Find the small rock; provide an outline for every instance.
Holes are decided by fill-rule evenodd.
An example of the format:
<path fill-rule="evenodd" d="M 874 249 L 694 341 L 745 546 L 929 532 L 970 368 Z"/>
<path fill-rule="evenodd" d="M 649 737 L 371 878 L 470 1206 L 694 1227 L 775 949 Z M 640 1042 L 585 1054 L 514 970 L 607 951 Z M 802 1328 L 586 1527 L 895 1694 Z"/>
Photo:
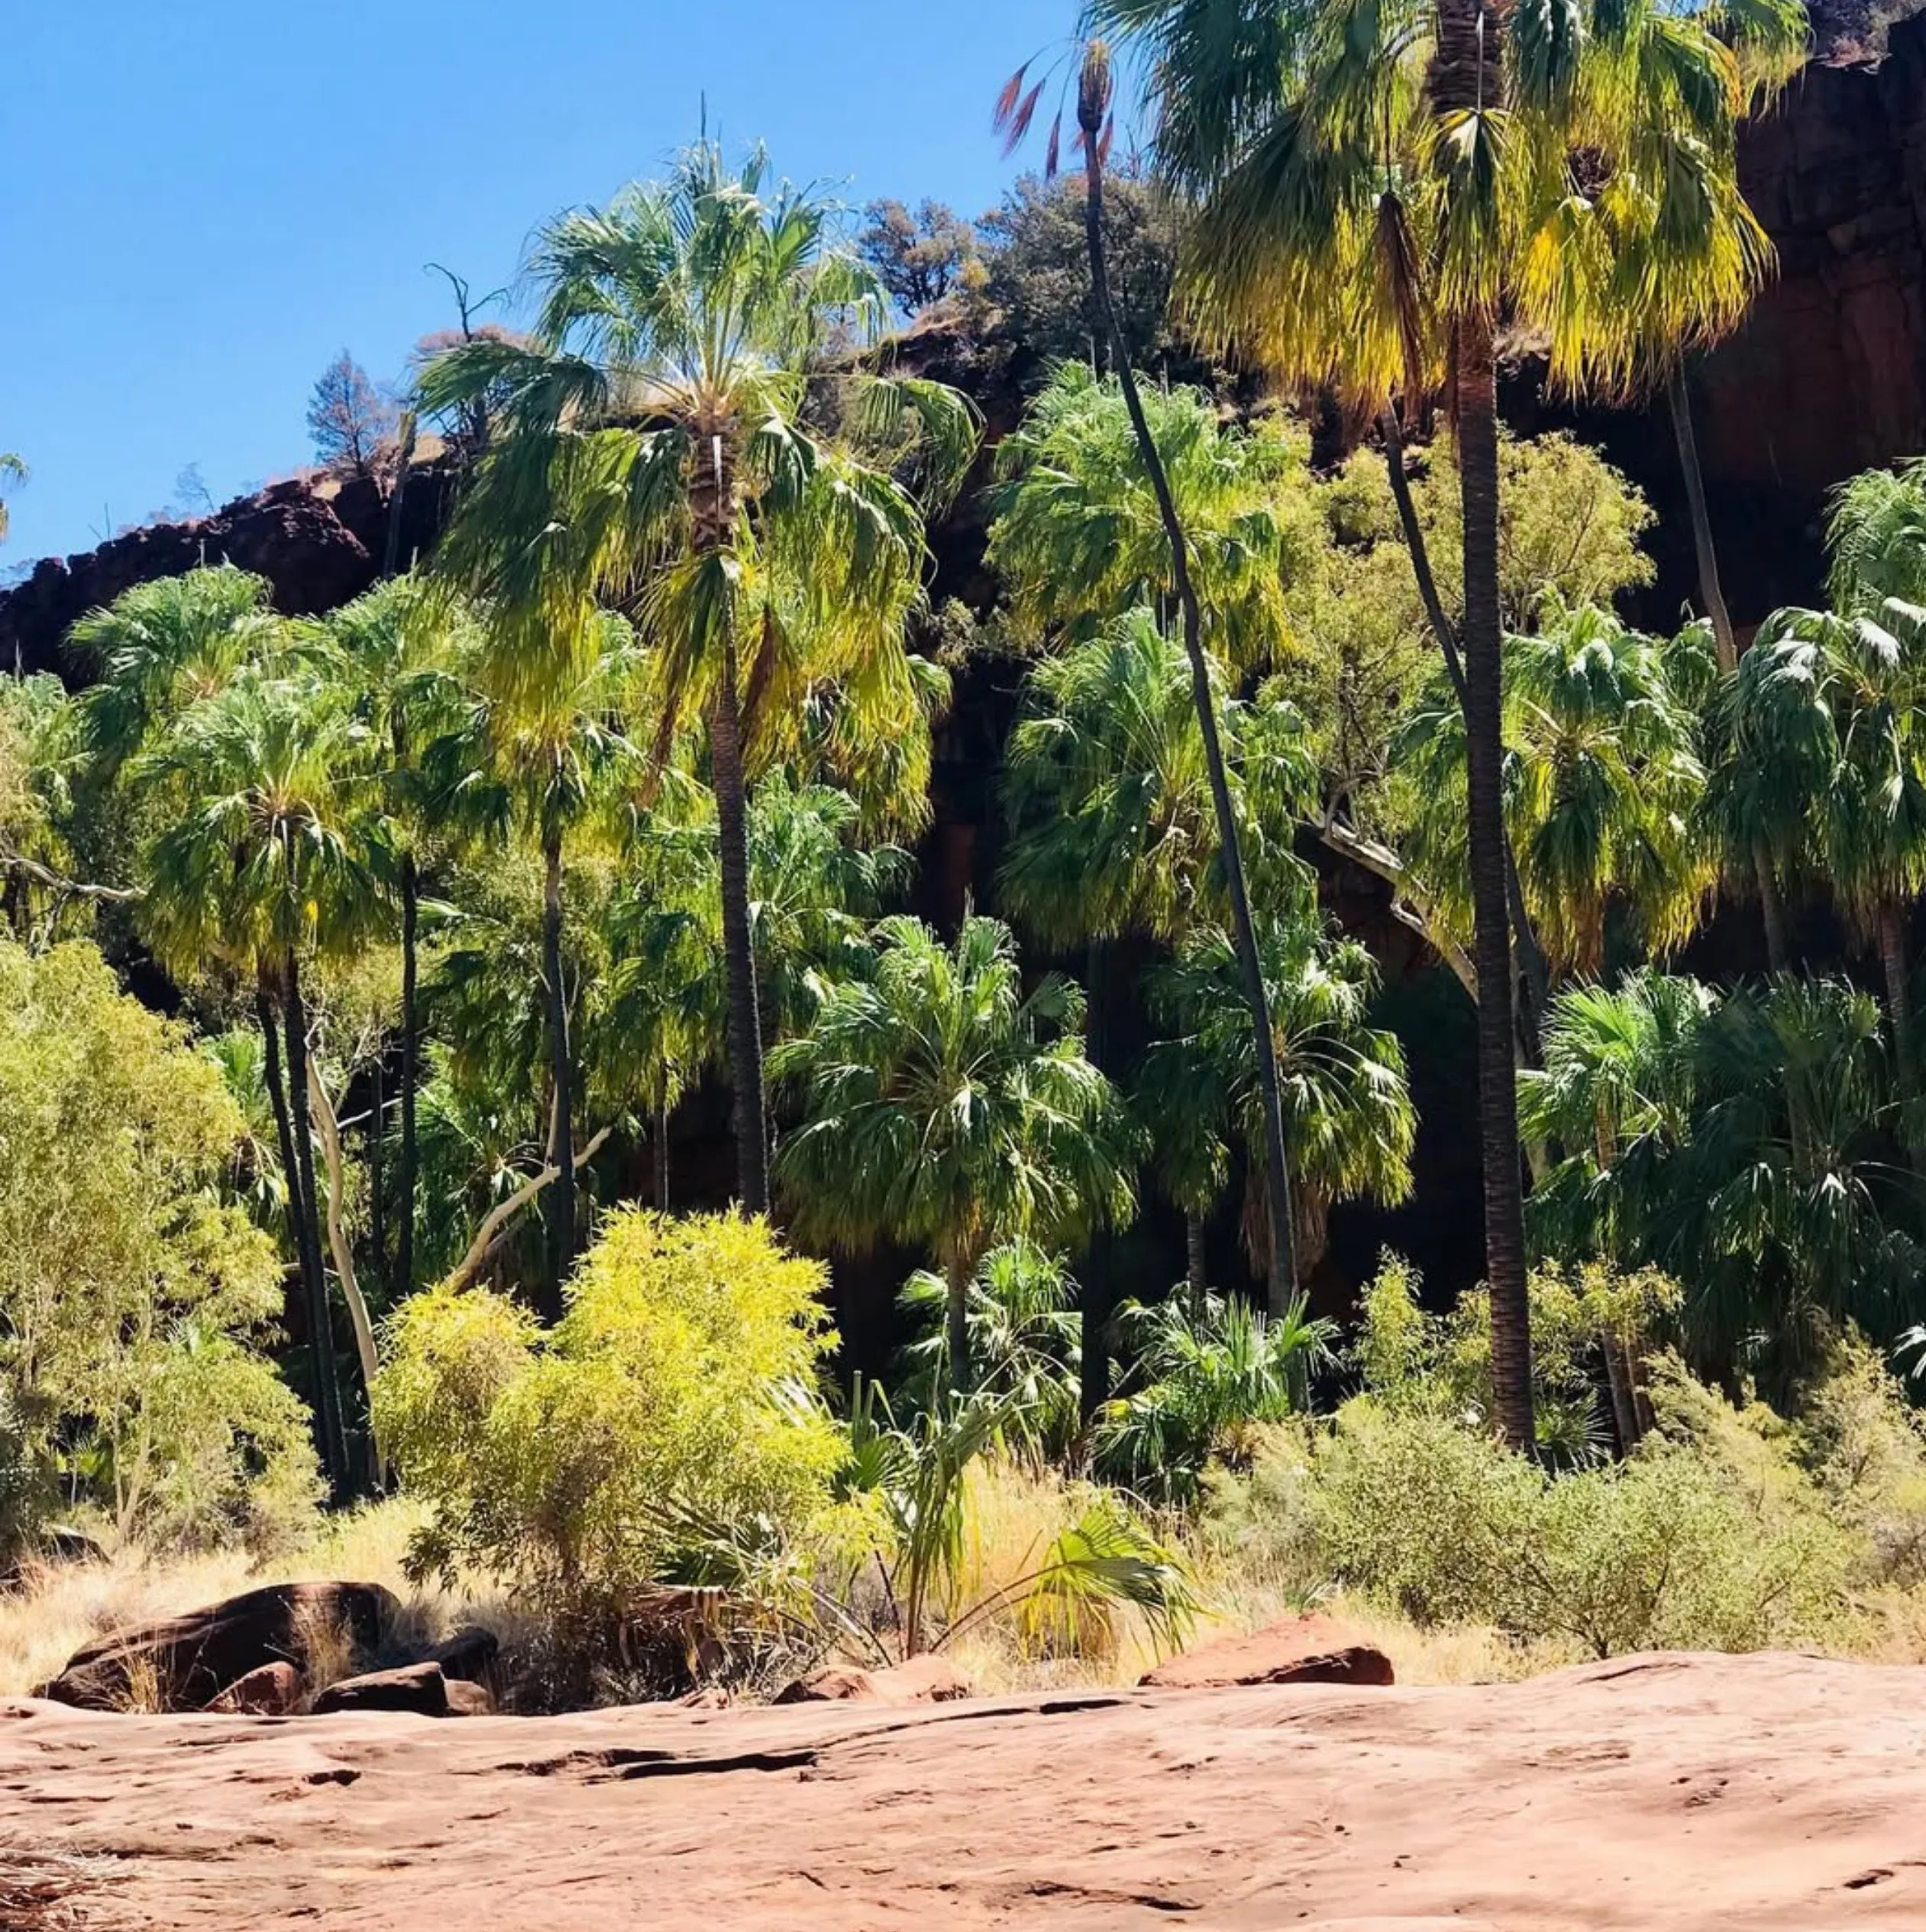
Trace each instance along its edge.
<path fill-rule="evenodd" d="M 464 1627 L 423 1653 L 419 1661 L 438 1664 L 445 1678 L 479 1685 L 488 1682 L 499 1652 L 499 1638 L 491 1631 L 477 1627 Z"/>
<path fill-rule="evenodd" d="M 311 1704 L 314 1716 L 359 1711 L 406 1712 L 438 1717 L 450 1714 L 450 1685 L 439 1664 L 430 1661 L 339 1680 L 319 1693 Z"/>
<path fill-rule="evenodd" d="M 299 1673 L 291 1662 L 278 1659 L 250 1671 L 223 1690 L 205 1707 L 208 1712 L 227 1714 L 285 1715 L 295 1711 L 301 1701 L 302 1686 Z"/>
<path fill-rule="evenodd" d="M 1138 1682 L 1144 1688 L 1191 1689 L 1307 1682 L 1385 1686 L 1394 1682 L 1389 1657 L 1358 1632 L 1333 1619 L 1314 1614 L 1289 1618 L 1246 1636 L 1220 1639 L 1168 1659 L 1142 1675 Z"/>
<path fill-rule="evenodd" d="M 444 1683 L 448 1717 L 486 1716 L 495 1714 L 496 1707 L 493 1696 L 484 1685 L 460 1678 L 448 1678 Z"/>
<path fill-rule="evenodd" d="M 971 1682 L 956 1666 L 939 1656 L 925 1654 L 890 1668 L 872 1671 L 855 1666 L 828 1666 L 787 1686 L 774 1700 L 779 1704 L 837 1701 L 871 1702 L 899 1705 L 947 1702 L 970 1697 L 974 1693 Z"/>
<path fill-rule="evenodd" d="M 733 1701 L 730 1693 L 721 1686 L 709 1685 L 691 1691 L 677 1701 L 678 1707 L 690 1710 L 712 1711 L 726 1709 L 732 1707 Z"/>

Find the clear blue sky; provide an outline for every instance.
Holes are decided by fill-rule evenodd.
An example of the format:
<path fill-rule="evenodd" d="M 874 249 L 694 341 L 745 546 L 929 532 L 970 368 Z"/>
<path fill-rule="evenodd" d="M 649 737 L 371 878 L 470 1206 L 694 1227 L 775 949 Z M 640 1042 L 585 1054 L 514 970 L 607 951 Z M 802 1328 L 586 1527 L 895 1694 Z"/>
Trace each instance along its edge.
<path fill-rule="evenodd" d="M 1015 64 L 1070 31 L 1076 0 L 15 0 L 0 34 L 0 124 L 6 140 L 0 208 L 0 451 L 18 451 L 33 474 L 8 499 L 12 525 L 0 564 L 90 548 L 101 529 L 136 521 L 172 499 L 177 473 L 196 463 L 217 501 L 309 459 L 304 410 L 315 376 L 345 345 L 379 379 L 396 375 L 415 338 L 453 320 L 445 285 L 422 266 L 442 261 L 484 290 L 511 279 L 529 230 L 551 212 L 648 174 L 698 129 L 703 99 L 726 141 L 764 138 L 781 173 L 833 183 L 847 199 L 932 195 L 978 214 L 1015 174 L 988 129 L 995 93 Z"/>

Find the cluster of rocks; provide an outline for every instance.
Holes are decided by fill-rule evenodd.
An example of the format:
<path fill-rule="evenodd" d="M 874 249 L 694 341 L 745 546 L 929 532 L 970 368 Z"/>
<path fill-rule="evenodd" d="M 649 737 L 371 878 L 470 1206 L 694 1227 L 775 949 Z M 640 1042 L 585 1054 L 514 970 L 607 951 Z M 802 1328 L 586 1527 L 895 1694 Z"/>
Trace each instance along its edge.
<path fill-rule="evenodd" d="M 496 1708 L 493 1682 L 499 1644 L 490 1631 L 464 1628 L 441 1643 L 408 1648 L 396 1645 L 402 1607 L 390 1591 L 373 1583 L 322 1582 L 270 1585 L 183 1615 L 121 1630 L 81 1649 L 37 1695 L 80 1708 L 124 1711 L 134 1708 L 271 1716 L 373 1711 L 410 1712 L 435 1717 L 484 1714 Z M 379 1659 L 382 1669 L 355 1668 Z"/>
<path fill-rule="evenodd" d="M 496 1709 L 497 1638 L 486 1629 L 464 1627 L 439 1643 L 408 1646 L 396 1638 L 404 1621 L 399 1601 L 378 1584 L 321 1582 L 269 1585 L 187 1614 L 124 1629 L 79 1650 L 36 1695 L 79 1708 L 282 1717 L 358 1712 L 407 1713 L 438 1718 L 488 1714 Z M 1394 1679 L 1390 1659 L 1356 1630 L 1320 1614 L 1294 1617 L 1249 1635 L 1220 1639 L 1168 1659 L 1141 1678 L 1139 1688 L 1163 1691 L 1307 1682 L 1388 1685 Z M 832 1664 L 790 1684 L 774 1699 L 779 1704 L 849 1701 L 901 1707 L 954 1701 L 975 1695 L 971 1680 L 948 1659 L 927 1653 L 883 1669 Z M 730 1701 L 725 1691 L 706 1688 L 683 1702 L 712 1708 Z"/>

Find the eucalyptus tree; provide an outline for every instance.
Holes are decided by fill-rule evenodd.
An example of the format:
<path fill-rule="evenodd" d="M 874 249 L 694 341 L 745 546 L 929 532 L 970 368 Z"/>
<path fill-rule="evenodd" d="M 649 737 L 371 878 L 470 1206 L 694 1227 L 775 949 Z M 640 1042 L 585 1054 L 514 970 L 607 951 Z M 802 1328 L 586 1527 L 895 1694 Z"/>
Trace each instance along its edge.
<path fill-rule="evenodd" d="M 1084 1055 L 1081 990 L 1052 974 L 1026 994 L 1009 929 L 993 919 L 971 916 L 948 947 L 918 919 L 886 919 L 874 929 L 877 955 L 868 974 L 832 986 L 810 1031 L 775 1050 L 771 1071 L 800 1091 L 804 1118 L 784 1139 L 776 1161 L 791 1226 L 800 1238 L 858 1250 L 884 1237 L 927 1246 L 942 1271 L 948 1292 L 948 1362 L 957 1388 L 969 1387 L 968 1287 L 975 1268 L 990 1247 L 1023 1236 L 1052 1245 L 1131 1216 L 1136 1136 L 1114 1088 Z"/>
<path fill-rule="evenodd" d="M 430 745 L 425 754 L 426 775 L 442 809 L 501 846 L 520 836 L 540 853 L 542 901 L 541 977 L 546 1021 L 550 1118 L 548 1158 L 558 1171 L 547 1203 L 549 1221 L 548 1299 L 555 1315 L 577 1249 L 575 1075 L 570 1038 L 570 990 L 564 966 L 564 885 L 570 841 L 583 837 L 612 842 L 639 769 L 640 754 L 626 734 L 645 662 L 628 622 L 610 612 L 585 612 L 578 636 L 557 651 L 545 678 L 532 687 L 515 658 L 489 646 L 477 654 L 460 723 Z"/>
<path fill-rule="evenodd" d="M 465 341 L 434 360 L 420 378 L 425 408 L 454 410 L 488 398 L 499 421 L 441 552 L 441 568 L 487 596 L 509 657 L 531 688 L 552 677 L 559 644 L 580 635 L 584 609 L 598 601 L 641 616 L 654 654 L 654 758 L 662 763 L 689 716 L 704 717 L 719 827 L 730 1042 L 742 1206 L 759 1213 L 768 1196 L 762 1058 L 748 903 L 745 786 L 761 745 L 780 743 L 798 693 L 826 681 L 903 705 L 916 700 L 903 635 L 926 564 L 923 514 L 960 481 L 975 448 L 974 412 L 948 387 L 877 370 L 858 354 L 887 315 L 887 299 L 838 235 L 835 209 L 810 193 L 773 183 L 759 148 L 734 173 L 713 143 L 687 150 L 663 183 L 630 187 L 603 208 L 571 210 L 544 226 L 527 265 L 540 306 L 526 339 Z"/>
<path fill-rule="evenodd" d="M 147 849 L 141 929 L 164 964 L 187 974 L 220 963 L 250 976 L 309 1317 L 321 1452 L 338 1494 L 348 1481 L 319 1224 L 312 1136 L 300 1122 L 309 1089 L 307 1015 L 301 984 L 304 956 L 354 948 L 382 923 L 389 868 L 389 837 L 369 775 L 367 735 L 339 685 L 250 665 L 184 711 L 126 767 L 126 783 L 137 793 L 150 787 L 170 818 Z"/>
<path fill-rule="evenodd" d="M 1697 719 L 1672 690 L 1666 648 L 1595 606 L 1566 606 L 1553 600 L 1541 614 L 1542 630 L 1505 640 L 1504 799 L 1508 831 L 1530 923 L 1554 974 L 1595 976 L 1603 970 L 1608 911 L 1617 906 L 1648 951 L 1676 948 L 1693 930 L 1712 877 L 1698 835 L 1697 811 L 1705 780 L 1696 751 Z M 1468 937 L 1473 918 L 1468 852 L 1464 714 L 1451 688 L 1440 680 L 1401 732 L 1397 763 L 1413 805 L 1400 849 L 1450 931 Z"/>
<path fill-rule="evenodd" d="M 1185 299 L 1208 329 L 1287 376 L 1337 382 L 1373 411 L 1398 389 L 1414 404 L 1442 385 L 1453 400 L 1463 506 L 1463 664 L 1471 866 L 1480 984 L 1508 984 L 1511 929 L 1504 806 L 1496 339 L 1504 325 L 1543 338 L 1555 386 L 1611 385 L 1659 329 L 1657 310 L 1641 305 L 1636 331 L 1626 327 L 1627 282 L 1669 290 L 1684 328 L 1721 304 L 1742 304 L 1766 272 L 1770 251 L 1736 183 L 1735 129 L 1746 98 L 1740 60 L 1718 32 L 1723 10 L 1683 14 L 1655 0 L 1492 11 L 1479 0 L 1404 0 L 1365 15 L 1338 5 L 1280 8 L 1264 0 L 1095 0 L 1092 15 L 1145 47 L 1160 166 L 1201 204 L 1188 240 Z M 1491 998 L 1479 1002 L 1481 1119 L 1497 1413 L 1508 1439 L 1522 1448 L 1533 1438 L 1515 1079 L 1509 1014 Z"/>
<path fill-rule="evenodd" d="M 1285 1318 L 1297 1300 L 1299 1283 L 1327 1252 L 1328 1212 L 1333 1201 L 1363 1195 L 1394 1206 L 1408 1195 L 1417 1120 L 1407 1084 L 1403 1051 L 1394 1034 L 1370 1025 L 1369 1010 L 1378 987 L 1375 967 L 1362 945 L 1327 935 L 1314 909 L 1293 919 L 1265 922 L 1262 935 L 1269 1026 L 1281 1080 L 1287 1150 L 1294 1180 L 1296 1275 L 1269 1306 L 1273 1318 Z M 1158 1033 L 1144 1055 L 1136 1084 L 1143 1113 L 1158 1121 L 1172 1188 L 1181 1200 L 1208 1200 L 1223 1186 L 1233 1145 L 1243 1146 L 1254 1180 L 1263 1129 L 1252 1058 L 1236 994 L 1239 969 L 1230 939 L 1220 927 L 1204 924 L 1186 935 L 1171 962 L 1150 975 L 1147 991 Z M 1243 1215 L 1246 1242 L 1255 1248 L 1268 1233 L 1260 1200 L 1252 1199 Z"/>

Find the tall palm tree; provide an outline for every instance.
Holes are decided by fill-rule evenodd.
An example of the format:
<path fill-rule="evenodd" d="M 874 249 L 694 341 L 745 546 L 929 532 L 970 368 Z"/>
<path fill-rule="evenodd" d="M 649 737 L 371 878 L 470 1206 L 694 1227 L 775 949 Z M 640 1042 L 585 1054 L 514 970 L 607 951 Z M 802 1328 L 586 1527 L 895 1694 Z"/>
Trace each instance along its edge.
<path fill-rule="evenodd" d="M 998 878 L 999 897 L 1021 926 L 1051 945 L 1099 948 L 1129 935 L 1176 944 L 1197 922 L 1228 917 L 1227 893 L 1206 761 L 1185 654 L 1141 606 L 1062 655 L 1039 663 L 1027 680 L 1023 710 L 1007 749 L 1003 791 L 1012 837 Z M 1222 722 L 1233 808 L 1252 888 L 1273 913 L 1309 908 L 1315 884 L 1291 848 L 1295 823 L 1312 797 L 1316 776 L 1294 710 L 1263 695 L 1249 704 L 1228 696 L 1213 664 L 1213 701 Z M 1202 1292 L 1204 1218 L 1217 1190 L 1210 1174 L 1178 1191 L 1186 1214 L 1189 1268 Z M 1109 1394 L 1096 1388 L 1107 1359 L 1101 1342 L 1100 1283 L 1094 1270 L 1085 1283 L 1088 1320 L 1083 1362 L 1093 1404 Z"/>
<path fill-rule="evenodd" d="M 312 1136 L 300 1121 L 309 1090 L 307 1016 L 302 990 L 302 959 L 312 951 L 350 949 L 380 921 L 388 866 L 387 832 L 367 787 L 367 738 L 338 687 L 250 666 L 176 717 L 169 731 L 128 764 L 128 782 L 137 790 L 149 786 L 173 811 L 147 855 L 147 887 L 139 909 L 144 932 L 164 964 L 188 972 L 221 961 L 251 975 L 310 1326 L 321 1455 L 338 1495 L 349 1481 L 320 1232 Z"/>
<path fill-rule="evenodd" d="M 1270 1025 L 1281 1079 L 1288 1151 L 1294 1179 L 1295 1252 L 1301 1279 L 1325 1254 L 1329 1207 L 1336 1200 L 1365 1195 L 1394 1206 L 1408 1194 L 1417 1119 L 1407 1086 L 1403 1052 L 1394 1035 L 1368 1023 L 1377 984 L 1375 967 L 1361 945 L 1326 936 L 1315 914 L 1267 925 L 1262 937 Z M 1262 1132 L 1249 1044 L 1236 1000 L 1237 965 L 1230 940 L 1219 927 L 1200 926 L 1180 945 L 1175 961 L 1150 977 L 1151 1011 L 1165 1029 L 1146 1053 L 1137 1084 L 1145 1113 L 1160 1123 L 1159 1142 L 1171 1151 L 1173 1180 L 1192 1198 L 1213 1181 L 1220 1187 L 1230 1144 L 1239 1141 L 1255 1160 Z M 1283 1317 L 1297 1300 L 1295 1281 L 1271 1313 Z M 1247 1236 L 1262 1237 L 1263 1215 L 1246 1210 Z"/>
<path fill-rule="evenodd" d="M 1333 3 L 1281 10 L 1262 0 L 1095 0 L 1094 15 L 1146 47 L 1161 165 L 1202 204 L 1188 242 L 1188 297 L 1208 326 L 1287 374 L 1341 383 L 1372 410 L 1399 387 L 1415 400 L 1443 383 L 1456 421 L 1462 492 L 1468 830 L 1481 986 L 1509 984 L 1511 929 L 1504 815 L 1502 642 L 1498 587 L 1496 347 L 1500 327 L 1518 327 L 1546 341 L 1553 382 L 1571 387 L 1615 381 L 1656 325 L 1645 311 L 1639 336 L 1624 326 L 1627 276 L 1696 291 L 1698 305 L 1743 301 L 1764 273 L 1769 250 L 1737 189 L 1734 131 L 1745 96 L 1740 62 L 1706 13 L 1682 15 L 1656 0 L 1513 10 L 1474 0 L 1404 0 L 1366 14 Z M 1480 1118 L 1498 1420 L 1516 1446 L 1533 1440 L 1522 1205 L 1511 1021 L 1502 1001 L 1479 1002 Z"/>
<path fill-rule="evenodd" d="M 546 1017 L 551 1124 L 548 1156 L 558 1172 L 548 1194 L 549 1258 L 546 1288 L 550 1314 L 559 1317 L 563 1285 L 573 1265 L 577 1243 L 574 1126 L 577 1096 L 570 1036 L 570 997 L 564 959 L 564 887 L 570 840 L 584 831 L 611 833 L 641 761 L 625 731 L 645 662 L 629 623 L 612 612 L 591 612 L 583 622 L 581 638 L 560 652 L 549 677 L 532 690 L 492 650 L 481 654 L 460 725 L 431 745 L 424 755 L 430 787 L 457 821 L 502 841 L 518 835 L 530 839 L 540 854 L 542 880 L 541 977 Z"/>
<path fill-rule="evenodd" d="M 1119 1226 L 1132 1214 L 1135 1136 L 1113 1088 L 1083 1055 L 1081 993 L 1072 983 L 1050 974 L 1026 996 L 1009 929 L 994 919 L 970 916 L 951 947 L 913 918 L 886 919 L 876 929 L 878 955 L 870 976 L 831 989 L 811 1031 L 776 1049 L 771 1071 L 801 1090 L 805 1118 L 784 1141 L 776 1165 L 797 1234 L 849 1249 L 884 1237 L 926 1245 L 942 1270 L 948 1294 L 948 1358 L 958 1387 L 968 1387 L 968 1284 L 980 1260 L 996 1244 L 1023 1236 L 1055 1244 L 1094 1226 Z"/>
<path fill-rule="evenodd" d="M 393 578 L 330 615 L 325 628 L 347 671 L 362 719 L 381 746 L 388 820 L 396 838 L 401 948 L 399 1145 L 395 1262 L 392 1286 L 400 1294 L 413 1287 L 418 1158 L 416 1104 L 419 1083 L 418 946 L 422 850 L 431 822 L 430 790 L 421 762 L 425 747 L 453 725 L 460 699 L 460 667 L 474 647 L 471 621 L 461 608 L 430 596 L 418 580 Z M 382 1123 L 377 1119 L 374 1145 L 380 1146 Z M 386 1268 L 377 1239 L 377 1263 Z"/>
<path fill-rule="evenodd" d="M 708 142 L 683 154 L 666 182 L 629 189 L 605 208 L 566 212 L 544 227 L 528 266 L 541 303 L 529 338 L 461 343 L 431 363 L 420 380 L 425 409 L 456 410 L 490 398 L 500 421 L 443 547 L 441 568 L 488 596 L 519 674 L 537 687 L 552 674 L 557 642 L 580 634 L 583 607 L 598 600 L 643 617 L 657 664 L 655 756 L 664 761 L 688 713 L 705 716 L 719 819 L 740 1202 L 751 1213 L 767 1204 L 767 1130 L 748 893 L 745 787 L 760 745 L 777 741 L 795 693 L 826 679 L 877 702 L 916 703 L 902 637 L 926 562 L 923 512 L 960 481 L 975 448 L 974 412 L 957 393 L 937 383 L 871 373 L 853 356 L 887 311 L 874 282 L 837 243 L 828 204 L 771 180 L 760 149 L 733 173 Z M 812 389 L 823 381 L 836 394 L 833 431 L 824 430 Z"/>
<path fill-rule="evenodd" d="M 1504 791 L 1508 830 L 1529 916 L 1553 974 L 1596 975 L 1604 968 L 1607 909 L 1616 904 L 1648 948 L 1666 951 L 1690 935 L 1711 879 L 1696 835 L 1695 810 L 1705 780 L 1695 751 L 1696 719 L 1671 690 L 1665 648 L 1596 606 L 1549 606 L 1539 633 L 1506 638 Z M 1428 703 L 1414 714 L 1401 742 L 1416 810 L 1401 851 L 1449 926 L 1462 931 L 1472 922 L 1466 830 L 1463 710 L 1443 682 Z"/>

